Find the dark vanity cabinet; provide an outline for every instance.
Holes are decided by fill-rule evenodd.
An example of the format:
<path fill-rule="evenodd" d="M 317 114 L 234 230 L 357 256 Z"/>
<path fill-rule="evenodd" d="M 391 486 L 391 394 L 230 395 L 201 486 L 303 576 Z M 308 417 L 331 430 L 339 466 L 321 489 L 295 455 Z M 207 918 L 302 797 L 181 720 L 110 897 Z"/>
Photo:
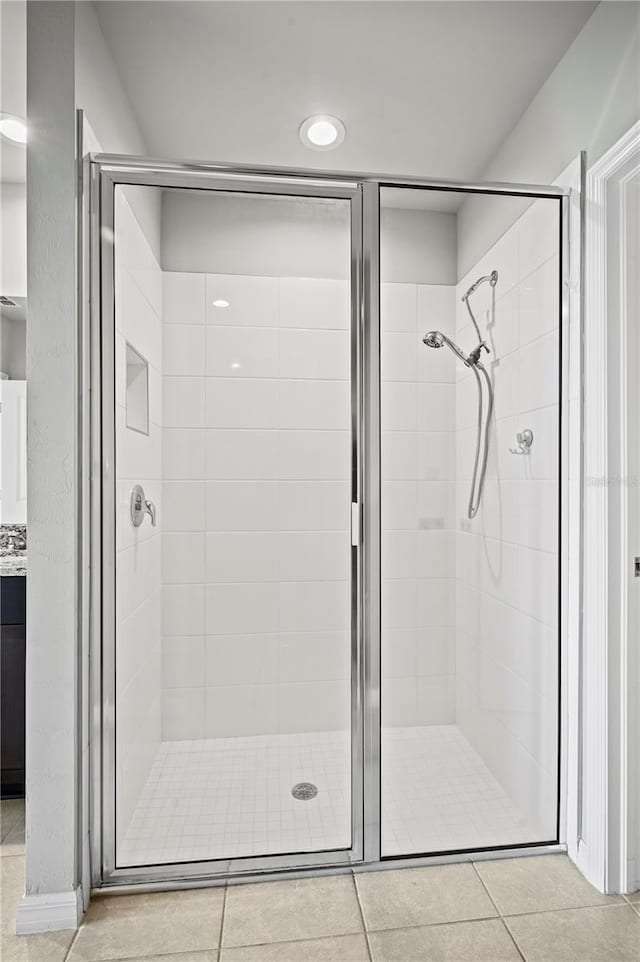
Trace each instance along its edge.
<path fill-rule="evenodd" d="M 0 759 L 1 771 L 0 792 L 2 797 L 24 796 L 25 784 L 25 665 L 26 643 L 26 576 L 21 576 L 0 577 Z"/>

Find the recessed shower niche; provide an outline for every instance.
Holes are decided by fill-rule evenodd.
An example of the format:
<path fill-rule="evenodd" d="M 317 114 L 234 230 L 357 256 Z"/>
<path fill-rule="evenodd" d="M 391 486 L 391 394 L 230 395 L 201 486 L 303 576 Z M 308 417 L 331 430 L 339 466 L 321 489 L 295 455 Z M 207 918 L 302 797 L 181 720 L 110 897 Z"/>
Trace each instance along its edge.
<path fill-rule="evenodd" d="M 359 864 L 415 856 L 450 857 L 452 853 L 553 847 L 558 844 L 559 631 L 560 377 L 563 192 L 556 188 L 460 188 L 286 173 L 276 175 L 97 158 L 94 163 L 101 204 L 102 377 L 101 506 L 105 523 L 101 554 L 101 724 L 98 731 L 100 816 L 94 871 L 96 884 L 212 877 Z M 148 362 L 148 431 L 127 409 L 144 396 L 128 339 Z M 132 527 L 129 496 L 138 483 L 155 511 Z M 122 356 L 132 359 L 124 398 L 115 376 Z"/>
<path fill-rule="evenodd" d="M 144 434 L 149 434 L 149 386 L 148 363 L 136 349 L 129 343 L 125 341 L 126 395 L 125 403 L 126 417 L 126 427 Z"/>

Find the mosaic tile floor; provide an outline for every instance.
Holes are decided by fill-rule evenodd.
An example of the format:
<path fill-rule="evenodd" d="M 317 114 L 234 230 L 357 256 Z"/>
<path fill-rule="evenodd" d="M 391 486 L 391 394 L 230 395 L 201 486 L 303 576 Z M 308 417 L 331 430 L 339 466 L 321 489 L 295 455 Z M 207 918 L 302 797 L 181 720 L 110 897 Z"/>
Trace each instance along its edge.
<path fill-rule="evenodd" d="M 162 743 L 124 839 L 117 849 L 119 866 L 347 848 L 350 843 L 350 749 L 348 736 L 341 731 L 289 735 L 228 738 Z M 456 725 L 388 729 L 383 732 L 383 855 L 399 855 L 535 841 L 536 835 Z M 301 802 L 290 794 L 294 784 L 305 781 L 318 786 L 317 797 Z"/>

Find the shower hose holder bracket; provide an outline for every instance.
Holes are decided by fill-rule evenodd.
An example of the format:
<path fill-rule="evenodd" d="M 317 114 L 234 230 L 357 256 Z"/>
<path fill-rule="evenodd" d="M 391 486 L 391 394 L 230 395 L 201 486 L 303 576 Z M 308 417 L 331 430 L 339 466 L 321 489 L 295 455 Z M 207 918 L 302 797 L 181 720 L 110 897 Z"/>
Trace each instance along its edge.
<path fill-rule="evenodd" d="M 533 433 L 531 429 L 527 428 L 522 431 L 517 433 L 516 440 L 519 448 L 511 448 L 509 449 L 512 454 L 519 455 L 529 455 L 531 447 L 533 443 Z"/>

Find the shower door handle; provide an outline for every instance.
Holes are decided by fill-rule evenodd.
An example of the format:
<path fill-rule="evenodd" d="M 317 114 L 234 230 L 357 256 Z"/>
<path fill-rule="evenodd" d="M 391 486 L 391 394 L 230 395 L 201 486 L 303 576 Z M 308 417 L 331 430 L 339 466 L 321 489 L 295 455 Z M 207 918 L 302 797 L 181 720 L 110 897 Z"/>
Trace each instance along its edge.
<path fill-rule="evenodd" d="M 361 538 L 361 505 L 355 502 L 351 504 L 351 547 L 359 547 Z"/>
<path fill-rule="evenodd" d="M 144 490 L 141 485 L 137 484 L 132 490 L 130 504 L 130 514 L 132 523 L 135 527 L 139 527 L 142 523 L 146 514 L 150 515 L 152 527 L 156 527 L 156 508 L 153 502 L 146 499 Z"/>

